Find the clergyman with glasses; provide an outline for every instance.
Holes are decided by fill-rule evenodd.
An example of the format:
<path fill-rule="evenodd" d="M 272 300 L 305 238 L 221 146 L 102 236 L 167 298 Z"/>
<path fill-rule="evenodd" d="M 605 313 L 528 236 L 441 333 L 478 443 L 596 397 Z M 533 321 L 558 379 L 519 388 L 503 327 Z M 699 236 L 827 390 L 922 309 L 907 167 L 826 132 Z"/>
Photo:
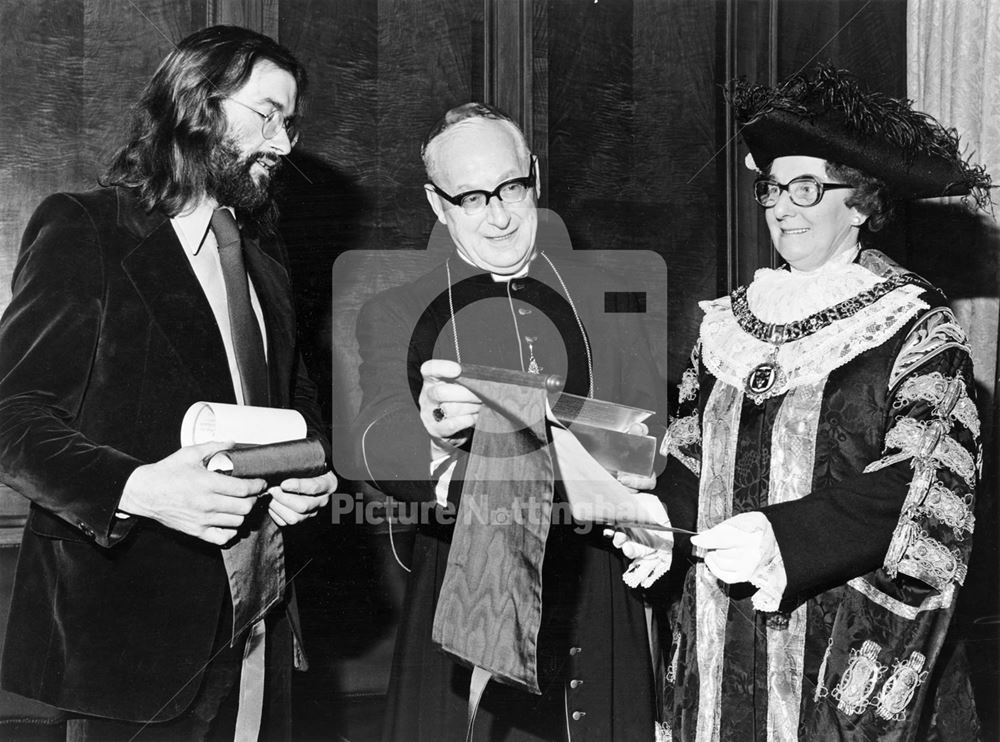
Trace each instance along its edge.
<path fill-rule="evenodd" d="M 210 472 L 203 462 L 231 440 L 179 447 L 182 420 L 190 405 L 202 401 L 298 409 L 312 435 L 325 438 L 314 391 L 299 358 L 284 247 L 275 232 L 274 175 L 293 146 L 307 74 L 290 52 L 269 38 L 243 28 L 216 26 L 188 35 L 160 64 L 133 111 L 127 141 L 115 155 L 98 190 L 54 194 L 41 203 L 25 229 L 13 280 L 13 297 L 0 325 L 0 479 L 33 501 L 20 551 L 2 667 L 3 688 L 66 710 L 69 738 L 76 740 L 289 739 L 293 630 L 281 530 L 316 514 L 337 485 L 333 473 L 275 484 Z"/>
<path fill-rule="evenodd" d="M 739 81 L 730 90 L 751 166 L 759 172 L 754 191 L 783 266 L 759 269 L 749 285 L 705 304 L 699 340 L 679 389 L 680 405 L 668 431 L 666 481 L 671 500 L 689 501 L 690 521 L 675 508 L 674 524 L 700 532 L 673 557 L 686 574 L 669 664 L 666 710 L 673 740 L 743 741 L 978 739 L 975 707 L 960 655 L 942 652 L 971 551 L 980 435 L 969 346 L 943 295 L 929 283 L 865 244 L 871 232 L 884 226 L 896 201 L 962 194 L 970 205 L 987 204 L 990 177 L 963 159 L 956 134 L 905 102 L 868 89 L 846 72 L 823 66 L 773 87 Z"/>
<path fill-rule="evenodd" d="M 453 541 L 469 446 L 482 415 L 482 400 L 457 381 L 464 363 L 563 376 L 568 392 L 657 410 L 657 375 L 645 341 L 627 313 L 605 313 L 603 276 L 574 259 L 568 245 L 545 244 L 539 224 L 540 171 L 521 130 L 507 115 L 487 105 L 469 103 L 449 110 L 427 136 L 422 151 L 427 173 L 426 197 L 438 221 L 447 227 L 453 249 L 436 268 L 413 282 L 387 290 L 365 303 L 357 323 L 363 397 L 356 433 L 368 479 L 395 499 L 436 503 L 429 516 L 417 525 L 407 592 L 390 679 L 385 740 L 433 742 L 465 738 L 469 722 L 470 668 L 435 646 L 432 628 Z M 600 530 L 553 518 L 546 537 L 541 586 L 541 623 L 536 636 L 524 637 L 537 654 L 539 694 L 491 680 L 484 688 L 469 739 L 479 740 L 579 740 L 652 740 L 654 736 L 654 684 L 642 597 L 622 582 L 627 563 Z M 623 483 L 635 489 L 651 489 L 656 478 L 621 475 Z M 500 647 L 516 653 L 528 647 Z"/>

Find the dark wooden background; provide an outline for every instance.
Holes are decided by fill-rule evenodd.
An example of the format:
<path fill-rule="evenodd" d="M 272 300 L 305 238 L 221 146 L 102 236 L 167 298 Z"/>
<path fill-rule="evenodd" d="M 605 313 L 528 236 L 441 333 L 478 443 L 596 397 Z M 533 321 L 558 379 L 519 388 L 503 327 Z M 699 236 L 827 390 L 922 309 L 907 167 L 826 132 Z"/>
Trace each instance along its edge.
<path fill-rule="evenodd" d="M 669 348 L 661 366 L 667 382 L 678 378 L 697 333 L 700 300 L 713 298 L 774 261 L 760 211 L 749 196 L 750 175 L 721 94 L 722 83 L 735 76 L 773 82 L 818 60 L 848 67 L 875 87 L 894 95 L 905 95 L 905 0 L 213 0 L 21 0 L 0 4 L 0 127 L 7 145 L 0 149 L 0 310 L 9 301 L 9 281 L 21 232 L 32 209 L 49 191 L 91 188 L 121 134 L 127 108 L 174 41 L 211 22 L 238 23 L 270 34 L 292 49 L 308 68 L 311 80 L 302 140 L 283 176 L 283 230 L 293 254 L 297 300 L 308 361 L 331 410 L 331 272 L 338 254 L 357 249 L 397 250 L 425 248 L 434 220 L 423 195 L 419 143 L 429 127 L 448 107 L 476 98 L 500 105 L 521 120 L 540 161 L 544 205 L 564 218 L 576 249 L 650 249 L 663 255 L 668 265 Z M 303 678 L 301 738 L 348 736 L 348 699 L 376 698 L 368 716 L 377 716 L 404 576 L 389 555 L 382 531 L 318 522 L 302 529 L 291 549 L 305 568 L 298 579 L 314 669 Z M 995 508 L 979 516 L 977 559 L 966 594 L 975 599 L 962 626 L 980 645 L 980 697 L 996 705 L 996 627 L 973 623 L 997 614 Z M 918 241 L 906 220 L 882 241 L 892 255 L 948 273 L 933 243 Z M 0 497 L 7 547 L 0 554 L 9 576 L 24 502 L 11 493 Z M 950 269 L 953 292 L 971 290 L 969 265 L 964 273 Z M 995 280 L 977 281 L 974 291 L 996 296 Z M 11 714 L 0 696 L 0 719 Z"/>

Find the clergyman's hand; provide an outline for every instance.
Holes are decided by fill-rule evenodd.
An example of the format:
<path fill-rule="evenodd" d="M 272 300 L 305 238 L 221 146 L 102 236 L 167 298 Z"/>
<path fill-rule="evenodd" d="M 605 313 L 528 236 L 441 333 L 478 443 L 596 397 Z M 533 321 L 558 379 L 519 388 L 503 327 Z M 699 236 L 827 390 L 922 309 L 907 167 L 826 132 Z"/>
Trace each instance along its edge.
<path fill-rule="evenodd" d="M 217 545 L 223 545 L 232 539 L 255 504 L 257 496 L 266 490 L 266 482 L 261 479 L 242 479 L 208 471 L 204 462 L 214 454 L 232 447 L 233 441 L 207 443 L 184 447 L 160 461 L 137 467 L 127 480 L 117 510 L 130 515 L 150 518 L 169 528 Z"/>
<path fill-rule="evenodd" d="M 627 488 L 634 494 L 643 491 L 651 491 L 656 487 L 657 481 L 656 475 L 644 476 L 630 473 L 618 472 L 615 477 L 621 484 Z M 626 432 L 630 435 L 648 435 L 648 427 L 642 422 L 632 424 Z"/>
<path fill-rule="evenodd" d="M 460 447 L 467 442 L 477 422 L 482 402 L 472 391 L 454 381 L 461 375 L 461 366 L 453 361 L 433 359 L 425 362 L 421 367 L 423 383 L 419 397 L 420 417 L 427 432 L 437 444 L 446 447 Z"/>
<path fill-rule="evenodd" d="M 657 482 L 657 478 L 655 474 L 648 476 L 619 472 L 616 475 L 616 480 L 634 494 L 645 491 L 652 491 L 656 486 Z"/>
<path fill-rule="evenodd" d="M 648 588 L 658 579 L 669 570 L 672 562 L 673 535 L 669 532 L 659 532 L 637 527 L 616 528 L 605 528 L 603 535 L 612 539 L 613 546 L 622 551 L 623 555 L 632 561 L 623 575 L 623 581 L 630 587 L 635 588 L 639 587 Z"/>

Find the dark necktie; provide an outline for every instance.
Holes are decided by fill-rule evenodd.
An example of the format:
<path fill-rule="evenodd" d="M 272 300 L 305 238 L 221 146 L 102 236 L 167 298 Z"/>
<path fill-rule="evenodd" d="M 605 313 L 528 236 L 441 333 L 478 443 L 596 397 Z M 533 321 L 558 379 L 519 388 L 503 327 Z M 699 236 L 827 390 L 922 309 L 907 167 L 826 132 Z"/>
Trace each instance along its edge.
<path fill-rule="evenodd" d="M 257 506 L 247 517 L 240 538 L 222 551 L 233 603 L 233 637 L 263 617 L 267 610 L 282 598 L 285 588 L 285 580 L 282 535 L 270 517 L 265 506 Z M 252 309 L 240 235 L 236 222 L 228 209 L 220 208 L 212 216 L 211 227 L 216 237 L 226 291 L 231 330 L 245 405 L 269 406 L 267 370 L 260 327 Z"/>
<path fill-rule="evenodd" d="M 245 405 L 269 406 L 267 370 L 262 337 L 257 319 L 252 309 L 239 229 L 231 212 L 225 208 L 218 208 L 211 218 L 211 227 L 216 237 L 226 291 L 231 330 Z"/>

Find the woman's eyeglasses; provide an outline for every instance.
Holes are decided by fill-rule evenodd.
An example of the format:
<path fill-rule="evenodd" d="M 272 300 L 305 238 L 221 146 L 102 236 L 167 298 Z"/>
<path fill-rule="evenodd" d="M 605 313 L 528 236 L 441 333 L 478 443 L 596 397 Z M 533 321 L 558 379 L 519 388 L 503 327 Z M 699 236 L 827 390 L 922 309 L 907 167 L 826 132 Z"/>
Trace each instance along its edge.
<path fill-rule="evenodd" d="M 762 207 L 769 208 L 776 204 L 782 191 L 787 191 L 793 204 L 802 207 L 809 207 L 817 204 L 821 201 L 826 190 L 846 189 L 855 187 L 845 184 L 822 182 L 811 176 L 802 176 L 793 179 L 786 184 L 782 184 L 771 178 L 759 178 L 754 183 L 754 197 Z"/>

